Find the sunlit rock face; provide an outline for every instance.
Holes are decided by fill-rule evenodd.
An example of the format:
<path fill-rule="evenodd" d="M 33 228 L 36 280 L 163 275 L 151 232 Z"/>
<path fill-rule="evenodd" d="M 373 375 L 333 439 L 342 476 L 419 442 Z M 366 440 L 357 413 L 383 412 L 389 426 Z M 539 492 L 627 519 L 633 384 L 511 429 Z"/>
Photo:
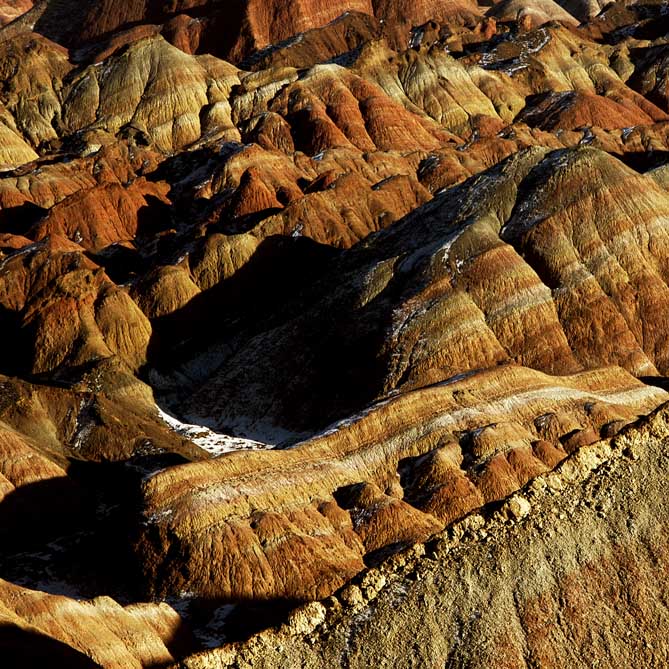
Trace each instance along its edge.
<path fill-rule="evenodd" d="M 582 149 L 550 152 L 538 148 L 522 152 L 472 181 L 446 192 L 365 243 L 333 258 L 320 283 L 308 290 L 302 289 L 296 305 L 293 296 L 286 296 L 289 315 L 240 345 L 235 352 L 210 346 L 184 366 L 207 360 L 213 372 L 194 384 L 194 394 L 184 400 L 187 413 L 214 416 L 218 424 L 265 421 L 298 432 L 318 428 L 355 410 L 361 401 L 378 401 L 393 393 L 414 389 L 511 360 L 554 375 L 618 364 L 637 376 L 655 375 L 665 369 L 664 333 L 649 326 L 663 309 L 660 296 L 666 288 L 662 258 L 669 207 L 666 191 L 601 151 Z M 595 219 L 597 207 L 608 211 L 606 220 Z M 632 239 L 639 235 L 650 242 L 635 246 Z M 632 313 L 625 296 L 634 294 Z M 357 362 L 347 365 L 347 355 Z M 217 355 L 221 364 L 211 365 Z"/>
<path fill-rule="evenodd" d="M 183 662 L 188 667 L 234 666 L 243 662 L 262 667 L 293 664 L 316 668 L 344 660 L 354 667 L 376 662 L 403 662 L 407 645 L 415 649 L 410 659 L 428 665 L 450 657 L 452 662 L 482 668 L 503 658 L 504 666 L 520 668 L 534 661 L 539 666 L 558 665 L 566 656 L 576 667 L 601 660 L 605 667 L 627 662 L 650 666 L 668 653 L 662 638 L 636 651 L 617 632 L 617 621 L 623 616 L 632 634 L 649 635 L 654 622 L 668 619 L 658 575 L 666 570 L 663 532 L 656 523 L 664 503 L 666 460 L 667 413 L 666 408 L 615 439 L 579 449 L 552 472 L 538 476 L 522 494 L 513 495 L 501 506 L 452 524 L 449 530 L 361 574 L 354 582 L 323 602 L 311 602 L 294 610 L 283 625 L 258 633 L 249 640 L 198 653 Z M 601 634 L 593 640 L 588 633 L 593 613 L 601 623 Z M 611 570 L 620 589 L 601 588 L 611 580 Z M 634 593 L 623 601 L 619 591 Z M 455 642 L 453 636 L 460 627 L 462 636 Z M 423 625 L 406 624 L 415 620 L 425 621 Z"/>
<path fill-rule="evenodd" d="M 18 18 L 32 8 L 33 4 L 32 0 L 6 0 L 0 4 L 0 26 L 3 26 Z"/>
<path fill-rule="evenodd" d="M 297 661 L 302 635 L 327 621 L 333 637 L 318 637 L 319 649 L 336 654 L 338 635 L 369 603 L 392 579 L 424 548 L 503 508 L 505 514 L 493 533 L 501 545 L 498 591 L 524 598 L 509 570 L 501 527 L 513 526 L 515 547 L 537 540 L 523 530 L 528 489 L 550 480 L 558 506 L 587 463 L 635 459 L 634 445 L 660 439 L 662 410 L 649 425 L 637 421 L 668 401 L 669 339 L 669 120 L 665 5 L 582 2 L 318 2 L 80 2 L 0 3 L 0 330 L 0 647 L 0 667 L 33 641 L 36 661 L 53 654 L 74 666 L 224 666 L 247 661 L 274 633 L 206 656 L 193 653 L 286 621 L 292 640 L 279 667 Z M 437 608 L 464 612 L 466 595 L 456 588 L 452 607 L 436 589 Z M 579 525 L 566 514 L 559 531 L 576 537 Z M 653 635 L 643 614 L 632 613 L 634 628 Z M 370 635 L 386 614 L 369 611 Z M 530 612 L 517 623 L 533 638 Z M 639 495 L 630 473 L 629 499 Z M 284 617 L 299 602 L 312 606 Z"/>
<path fill-rule="evenodd" d="M 188 0 L 184 2 L 162 3 L 151 0 L 132 0 L 123 4 L 113 0 L 76 3 L 69 0 L 65 2 L 41 2 L 25 14 L 16 30 L 27 27 L 69 47 L 92 46 L 115 39 L 128 40 L 128 34 L 146 34 L 146 26 L 159 30 L 173 43 L 188 52 L 209 53 L 236 62 L 242 60 L 252 52 L 299 40 L 309 31 L 323 29 L 330 35 L 321 46 L 331 46 L 342 24 L 357 32 L 361 25 L 357 17 L 368 17 L 397 45 L 405 46 L 409 40 L 412 27 L 431 22 L 453 22 L 455 26 L 472 25 L 484 14 L 484 10 L 471 0 L 451 0 L 444 2 L 425 0 L 410 3 L 403 0 L 384 0 L 378 3 L 367 0 L 338 0 L 327 2 L 320 0 L 301 0 L 288 6 L 279 0 L 236 0 L 223 6 L 215 0 Z M 0 5 L 0 9 L 7 17 L 18 16 L 29 9 L 32 2 Z"/>
<path fill-rule="evenodd" d="M 281 458 L 286 500 L 273 482 L 269 501 L 263 501 L 264 473 L 252 487 L 244 486 L 244 506 L 252 495 L 251 514 L 234 507 L 237 469 L 227 470 L 228 460 L 208 483 L 202 465 L 180 467 L 158 475 L 145 486 L 149 515 L 159 519 L 158 555 L 171 554 L 173 534 L 186 561 L 198 566 L 184 582 L 176 572 L 163 581 L 167 566 L 160 557 L 150 576 L 161 590 L 200 588 L 205 595 L 226 598 L 317 598 L 341 585 L 350 569 L 350 550 L 344 536 L 320 540 L 324 515 L 294 517 L 300 489 L 317 511 L 325 502 L 356 510 L 351 517 L 367 552 L 403 541 L 416 542 L 440 521 L 451 520 L 484 503 L 506 496 L 579 445 L 592 441 L 664 399 L 664 391 L 635 386 L 619 366 L 638 376 L 657 375 L 667 364 L 661 344 L 665 333 L 633 330 L 661 313 L 660 297 L 666 288 L 662 267 L 667 197 L 655 183 L 635 185 L 640 176 L 600 151 L 582 149 L 549 153 L 533 150 L 517 156 L 479 179 L 435 200 L 334 263 L 337 291 L 314 298 L 311 309 L 259 335 L 232 355 L 221 350 L 221 362 L 183 406 L 190 415 L 217 416 L 219 426 L 233 425 L 250 437 L 272 440 L 270 426 L 301 433 L 322 427 L 324 419 L 350 416 L 365 381 L 374 383 L 364 401 L 374 403 L 364 412 L 326 429 L 324 434 L 268 459 Z M 336 574 L 313 576 L 318 591 L 294 589 L 279 577 L 284 561 L 297 562 L 306 542 L 329 552 L 313 563 Z M 303 538 L 279 556 L 244 545 L 263 545 L 265 513 Z M 209 552 L 213 545 L 232 562 L 236 553 L 259 555 L 259 563 L 247 561 L 249 581 L 229 580 L 227 563 Z M 606 200 L 607 219 L 589 231 L 590 207 Z M 248 455 L 245 482 L 255 468 L 265 473 L 264 454 Z M 624 295 L 633 290 L 638 321 L 629 321 Z M 646 192 L 644 199 L 614 195 L 620 188 Z M 428 518 L 417 521 L 404 500 L 412 500 Z M 579 370 L 609 367 L 611 376 L 591 376 Z M 312 480 L 303 458 L 319 461 Z M 636 248 L 630 237 L 639 235 L 650 242 Z M 294 457 L 299 484 L 287 473 Z M 374 518 L 381 508 L 395 520 Z M 599 388 L 608 386 L 613 396 L 598 396 Z M 217 353 L 208 348 L 200 365 Z M 641 304 L 648 304 L 649 313 L 641 316 Z M 530 368 L 560 377 L 540 376 Z M 527 367 L 506 367 L 511 360 Z M 285 504 L 289 510 L 282 520 L 280 510 Z M 643 258 L 653 248 L 659 255 Z"/>
<path fill-rule="evenodd" d="M 514 365 L 404 394 L 375 406 L 286 451 L 240 454 L 234 458 L 177 467 L 153 476 L 145 485 L 147 528 L 141 546 L 148 577 L 157 594 L 186 590 L 229 601 L 288 599 L 309 600 L 326 597 L 363 568 L 363 558 L 391 545 L 416 543 L 487 502 L 503 499 L 538 474 L 548 471 L 573 450 L 593 442 L 614 425 L 618 428 L 668 397 L 664 391 L 648 389 L 621 370 L 576 375 L 557 379 Z M 176 567 L 182 559 L 191 567 L 187 577 Z M 268 473 L 280 466 L 281 476 L 275 479 Z M 165 558 L 178 553 L 179 561 Z"/>
<path fill-rule="evenodd" d="M 90 601 L 75 601 L 65 596 L 53 595 L 20 587 L 5 581 L 0 581 L 0 623 L 3 627 L 3 656 L 6 661 L 34 663 L 43 661 L 81 669 L 101 666 L 113 668 L 138 667 L 170 663 L 175 659 L 168 648 L 179 630 L 180 620 L 178 614 L 165 604 L 135 604 L 123 607 L 108 597 L 99 597 Z"/>

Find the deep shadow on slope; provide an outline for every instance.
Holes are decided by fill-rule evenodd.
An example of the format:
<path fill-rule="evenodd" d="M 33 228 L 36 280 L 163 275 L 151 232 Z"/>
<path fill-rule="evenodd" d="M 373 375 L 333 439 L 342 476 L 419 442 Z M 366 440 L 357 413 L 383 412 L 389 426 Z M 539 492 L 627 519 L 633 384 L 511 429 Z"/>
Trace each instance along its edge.
<path fill-rule="evenodd" d="M 621 162 L 638 172 L 641 173 L 669 164 L 669 151 L 658 151 L 652 150 L 644 152 L 629 152 L 616 156 Z"/>
<path fill-rule="evenodd" d="M 103 594 L 110 596 L 123 604 L 144 599 L 143 587 L 138 561 L 132 551 L 132 540 L 141 519 L 139 508 L 139 492 L 142 477 L 147 471 L 183 463 L 183 457 L 168 455 L 138 458 L 127 463 L 111 464 L 72 461 L 67 477 L 45 480 L 22 486 L 5 496 L 0 503 L 0 576 L 30 588 L 58 594 L 92 597 Z"/>
<path fill-rule="evenodd" d="M 82 653 L 63 643 L 41 633 L 24 629 L 16 625 L 0 622 L 0 663 L 4 669 L 44 669 L 48 667 L 74 669 L 100 669 L 101 666 Z"/>
<path fill-rule="evenodd" d="M 456 210 L 463 205 L 459 198 L 474 179 L 451 191 L 452 198 L 434 200 L 404 217 L 382 232 L 373 233 L 349 250 L 338 250 L 304 237 L 271 236 L 263 240 L 250 260 L 232 276 L 200 294 L 176 312 L 155 320 L 144 377 L 150 383 L 152 369 L 167 375 L 178 371 L 216 345 L 216 360 L 187 387 L 183 376 L 177 375 L 172 389 L 156 388 L 157 392 L 177 398 L 177 405 L 167 407 L 178 416 L 182 399 L 187 399 L 211 381 L 213 376 L 237 356 L 246 356 L 241 366 L 251 374 L 269 360 L 273 366 L 262 379 L 261 395 L 274 393 L 283 423 L 276 426 L 294 432 L 315 431 L 363 409 L 382 395 L 391 352 L 385 342 L 397 304 L 420 292 L 431 278 L 420 273 L 429 256 L 392 275 L 373 297 L 361 304 L 361 278 L 370 265 L 392 257 L 409 255 L 420 247 L 432 245 L 443 235 L 450 234 Z M 272 341 L 268 349 L 259 348 L 257 356 L 247 350 L 254 338 L 268 336 Z M 241 384 L 229 379 L 226 397 L 234 398 Z M 246 429 L 244 436 L 264 441 L 263 435 Z M 216 426 L 225 431 L 234 427 Z M 210 427 L 217 424 L 213 415 Z"/>
<path fill-rule="evenodd" d="M 244 30 L 247 4 L 245 0 L 211 1 L 179 11 L 173 3 L 165 3 L 158 0 L 130 0 L 120 3 L 115 0 L 76 0 L 47 0 L 45 8 L 35 23 L 33 31 L 78 52 L 75 57 L 84 55 L 89 48 L 92 53 L 107 48 L 119 32 L 149 24 L 163 24 L 180 16 L 208 23 L 197 50 L 200 53 L 207 53 L 229 59 Z"/>
<path fill-rule="evenodd" d="M 281 386 L 280 401 L 287 429 L 300 431 L 320 429 L 335 420 L 360 410 L 381 393 L 386 363 L 383 350 L 384 334 L 390 323 L 393 304 L 390 294 L 400 294 L 406 289 L 405 278 L 391 281 L 382 294 L 362 307 L 356 303 L 359 296 L 357 290 L 344 285 L 344 295 L 333 311 L 321 311 L 323 301 L 338 291 L 347 271 L 346 253 L 307 239 L 273 236 L 263 240 L 252 258 L 233 276 L 198 295 L 178 311 L 154 321 L 146 372 L 155 369 L 169 374 L 215 345 L 219 357 L 191 388 L 184 387 L 181 376 L 174 389 L 186 397 L 206 385 L 208 377 L 238 353 L 243 355 L 245 348 L 254 337 L 272 333 L 282 333 L 290 350 L 281 355 L 274 373 Z M 277 351 L 266 351 L 275 360 Z M 262 440 L 262 435 L 248 435 Z"/>
<path fill-rule="evenodd" d="M 180 360 L 180 349 L 187 355 L 214 342 L 234 336 L 241 331 L 248 334 L 261 329 L 270 328 L 294 314 L 299 307 L 295 300 L 319 277 L 325 264 L 337 255 L 339 251 L 304 238 L 295 239 L 273 235 L 263 240 L 250 260 L 231 277 L 198 294 L 181 309 L 153 321 L 153 334 L 147 355 L 149 366 L 172 366 Z"/>
<path fill-rule="evenodd" d="M 169 373 L 212 345 L 229 345 L 231 356 L 256 335 L 286 326 L 293 320 L 302 318 L 322 300 L 323 293 L 317 288 L 325 276 L 334 269 L 341 252 L 308 239 L 273 236 L 262 241 L 251 260 L 230 278 L 196 296 L 185 306 L 172 314 L 155 320 L 149 350 L 147 369 L 156 368 Z M 376 314 L 365 324 L 365 315 L 352 309 L 353 317 L 340 320 L 337 313 L 322 319 L 312 319 L 305 328 L 295 330 L 295 348 L 304 351 L 320 351 L 308 368 L 295 359 L 293 382 L 285 387 L 285 406 L 297 424 L 306 416 L 304 427 L 318 428 L 372 400 L 379 391 L 378 381 L 381 376 L 377 356 L 382 341 L 380 337 L 386 322 Z M 322 408 L 317 424 L 313 420 L 313 412 L 305 409 L 316 405 Z M 183 389 L 187 395 L 191 389 Z"/>
<path fill-rule="evenodd" d="M 45 216 L 48 210 L 28 201 L 21 205 L 10 207 L 0 209 L 0 231 L 3 233 L 8 233 L 16 235 L 26 235 L 31 227 L 44 216 Z"/>

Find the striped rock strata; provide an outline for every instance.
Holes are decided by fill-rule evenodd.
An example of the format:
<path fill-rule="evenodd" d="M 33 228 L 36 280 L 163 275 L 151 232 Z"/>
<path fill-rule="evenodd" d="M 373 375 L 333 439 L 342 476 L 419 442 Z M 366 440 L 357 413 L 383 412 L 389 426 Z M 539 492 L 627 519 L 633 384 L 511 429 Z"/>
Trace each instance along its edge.
<path fill-rule="evenodd" d="M 228 347 L 201 337 L 202 350 L 186 361 L 175 381 L 175 392 L 196 366 L 198 371 L 180 406 L 184 414 L 210 416 L 222 428 L 232 426 L 264 441 L 263 425 L 296 432 L 319 429 L 373 401 L 510 360 L 554 375 L 619 364 L 638 376 L 653 376 L 666 370 L 665 294 L 667 275 L 665 256 L 668 195 L 653 179 L 641 176 L 602 152 L 581 149 L 548 153 L 540 149 L 520 153 L 499 166 L 438 197 L 398 223 L 324 265 L 317 280 L 287 301 L 282 317 L 254 323 L 245 340 Z"/>
<path fill-rule="evenodd" d="M 29 10 L 33 4 L 32 0 L 4 0 L 0 5 L 0 25 L 4 25 L 14 20 Z"/>
<path fill-rule="evenodd" d="M 580 27 L 563 10 L 583 20 L 598 12 L 597 2 L 506 2 L 490 8 L 467 2 L 358 2 L 343 16 L 341 2 L 272 2 L 79 2 L 48 0 L 0 30 L 0 404 L 0 566 L 7 585 L 0 587 L 10 629 L 1 663 L 33 634 L 37 650 L 67 652 L 62 643 L 104 665 L 162 664 L 177 658 L 162 631 L 140 652 L 145 634 L 117 606 L 58 600 L 22 588 L 61 589 L 64 582 L 80 596 L 113 595 L 125 603 L 141 597 L 130 574 L 140 567 L 153 596 L 174 595 L 196 626 L 222 602 L 280 611 L 283 604 L 325 596 L 386 555 L 431 535 L 485 503 L 496 503 L 597 440 L 611 435 L 667 399 L 659 376 L 667 374 L 668 227 L 665 5 L 611 5 Z M 113 612 L 113 637 L 96 617 L 89 630 L 63 625 L 72 610 L 85 626 L 93 606 Z M 31 3 L 0 3 L 0 22 L 24 9 Z M 233 612 L 243 623 L 261 624 L 240 605 Z M 138 549 L 133 563 L 124 564 L 129 535 Z M 16 601 L 40 601 L 17 611 Z"/>
<path fill-rule="evenodd" d="M 127 34 L 137 35 L 137 26 L 151 24 L 160 28 L 167 37 L 190 52 L 206 52 L 238 62 L 251 52 L 296 36 L 298 40 L 303 32 L 338 22 L 351 11 L 377 19 L 391 39 L 405 45 L 412 26 L 434 19 L 458 23 L 474 21 L 484 13 L 473 0 L 451 0 L 447 3 L 423 0 L 410 4 L 404 0 L 384 0 L 377 2 L 362 0 L 325 2 L 321 0 L 299 0 L 298 4 L 289 6 L 279 1 L 238 0 L 223 9 L 215 0 L 186 0 L 167 5 L 151 0 L 134 0 L 124 3 L 108 0 L 101 3 L 46 0 L 38 3 L 11 26 L 13 33 L 33 30 L 70 48 L 91 47 L 113 38 L 114 33 L 127 39 Z"/>
<path fill-rule="evenodd" d="M 152 592 L 164 594 L 186 590 L 225 600 L 315 598 L 330 592 L 362 567 L 362 556 L 421 537 L 485 501 L 502 498 L 561 459 L 565 451 L 593 441 L 661 402 L 664 391 L 638 386 L 621 371 L 583 372 L 571 377 L 549 377 L 522 367 L 506 366 L 511 361 L 552 374 L 568 374 L 605 365 L 621 365 L 636 375 L 653 376 L 666 369 L 665 262 L 667 194 L 653 180 L 635 173 L 602 152 L 584 149 L 567 152 L 530 151 L 519 155 L 444 198 L 439 198 L 333 262 L 339 288 L 324 278 L 315 284 L 316 298 L 305 314 L 286 308 L 288 321 L 259 334 L 234 353 L 213 345 L 203 356 L 213 373 L 195 376 L 196 393 L 180 401 L 183 413 L 211 417 L 253 438 L 272 439 L 272 427 L 299 432 L 322 427 L 324 419 L 347 416 L 360 404 L 370 407 L 359 417 L 349 418 L 289 451 L 229 456 L 213 464 L 185 466 L 156 475 L 145 485 L 146 528 L 140 547 Z M 177 378 L 182 385 L 191 361 Z"/>
<path fill-rule="evenodd" d="M 146 526 L 139 547 L 146 575 L 154 596 L 188 591 L 220 601 L 308 600 L 326 597 L 364 567 L 363 557 L 387 546 L 397 547 L 419 541 L 483 503 L 501 499 L 564 459 L 566 452 L 593 441 L 665 400 L 666 392 L 644 386 L 622 371 L 613 369 L 555 378 L 518 367 L 502 367 L 462 380 L 404 394 L 335 426 L 322 435 L 284 451 L 231 454 L 215 461 L 172 468 L 151 477 L 144 485 Z"/>
<path fill-rule="evenodd" d="M 178 645 L 181 621 L 177 613 L 165 604 L 135 604 L 123 607 L 108 597 L 100 597 L 90 601 L 78 601 L 64 596 L 52 595 L 20 587 L 0 579 L 0 652 L 6 667 L 62 666 L 77 669 L 93 669 L 99 667 L 119 669 L 138 669 L 149 666 L 165 666 L 175 660 L 169 648 Z"/>

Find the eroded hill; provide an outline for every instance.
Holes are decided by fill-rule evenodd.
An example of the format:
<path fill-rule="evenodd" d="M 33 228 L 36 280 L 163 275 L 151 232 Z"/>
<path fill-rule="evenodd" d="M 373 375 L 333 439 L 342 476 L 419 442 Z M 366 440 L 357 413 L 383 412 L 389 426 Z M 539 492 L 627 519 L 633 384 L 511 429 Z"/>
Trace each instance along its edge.
<path fill-rule="evenodd" d="M 363 609 L 351 580 L 392 582 L 408 547 L 427 545 L 431 572 L 420 578 L 425 615 L 436 615 L 448 590 L 454 616 L 465 616 L 465 589 L 442 584 L 478 570 L 476 547 L 446 558 L 433 547 L 456 528 L 519 502 L 518 490 L 533 490 L 601 451 L 610 462 L 538 506 L 563 509 L 582 486 L 611 487 L 627 507 L 612 514 L 612 527 L 622 527 L 624 513 L 664 521 L 655 455 L 609 482 L 631 442 L 660 457 L 664 437 L 639 419 L 666 403 L 669 360 L 669 121 L 666 4 L 562 2 L 334 2 L 72 2 L 0 3 L 0 322 L 0 535 L 0 652 L 13 659 L 35 638 L 35 663 L 55 652 L 82 666 L 154 666 L 183 660 L 186 667 L 248 662 L 297 662 L 307 632 L 322 653 L 320 667 L 342 652 L 352 666 L 366 666 L 381 630 L 416 629 L 394 593 Z M 473 666 L 480 631 L 507 638 L 511 666 L 554 666 L 534 627 L 543 602 L 556 602 L 553 644 L 562 657 L 586 657 L 586 605 L 574 605 L 570 619 L 555 588 L 531 595 L 513 585 L 536 565 L 546 565 L 562 589 L 562 563 L 576 564 L 569 577 L 585 602 L 595 595 L 579 585 L 590 559 L 573 552 L 584 531 L 599 539 L 609 560 L 613 530 L 566 511 L 553 530 L 572 539 L 549 548 L 538 526 L 492 522 L 499 573 L 466 581 L 482 600 L 496 592 L 479 627 L 443 619 L 461 631 L 425 643 L 424 661 Z M 656 535 L 638 538 L 628 526 L 617 588 L 630 590 L 626 571 L 636 555 L 646 584 Z M 284 622 L 291 608 L 308 601 L 289 618 L 297 631 L 274 656 L 274 632 L 208 655 L 191 655 Z M 651 634 L 654 618 L 637 607 L 611 603 L 606 625 Z M 402 666 L 403 633 L 392 633 L 386 656 Z M 611 667 L 628 661 L 623 649 L 612 642 Z M 506 619 L 511 599 L 534 602 Z M 637 500 L 640 478 L 648 480 L 649 499 Z M 477 660 L 502 652 L 492 641 Z M 592 506 L 604 504 L 605 494 L 592 488 Z M 370 648 L 357 651 L 353 638 L 369 639 Z M 661 646 L 643 656 L 660 662 Z"/>

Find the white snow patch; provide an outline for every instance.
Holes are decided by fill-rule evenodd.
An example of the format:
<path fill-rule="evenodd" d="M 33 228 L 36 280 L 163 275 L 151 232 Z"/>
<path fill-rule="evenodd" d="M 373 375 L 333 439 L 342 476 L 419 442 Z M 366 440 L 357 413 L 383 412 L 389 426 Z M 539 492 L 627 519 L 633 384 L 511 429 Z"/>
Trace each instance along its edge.
<path fill-rule="evenodd" d="M 435 257 L 440 254 L 442 261 L 446 262 L 450 256 L 450 250 L 453 245 L 461 235 L 467 228 L 469 224 L 463 224 L 450 231 L 445 238 L 438 239 L 435 243 L 420 247 L 401 261 L 398 266 L 399 271 L 405 273 L 412 272 L 423 259 L 430 257 Z"/>
<path fill-rule="evenodd" d="M 522 49 L 521 53 L 515 58 L 507 60 L 499 60 L 496 51 L 483 54 L 479 61 L 479 66 L 485 69 L 493 69 L 501 71 L 510 76 L 529 67 L 530 56 L 539 53 L 551 40 L 550 32 L 545 28 L 541 28 L 535 33 L 531 34 L 527 37 L 519 39 L 517 43 Z"/>
<path fill-rule="evenodd" d="M 632 127 L 627 127 L 623 128 L 621 135 L 622 140 L 627 140 L 631 133 L 635 130 L 636 126 L 630 126 Z"/>
<path fill-rule="evenodd" d="M 221 411 L 216 424 L 246 439 L 255 440 L 261 440 L 267 450 L 287 441 L 296 442 L 311 436 L 311 432 L 297 432 L 280 427 L 267 417 L 260 418 L 228 413 Z M 187 414 L 186 419 L 196 422 L 205 422 L 205 419 Z"/>
<path fill-rule="evenodd" d="M 26 246 L 10 254 L 0 261 L 0 271 L 4 268 L 10 260 L 27 254 L 43 246 L 43 242 L 36 242 Z"/>
<path fill-rule="evenodd" d="M 268 444 L 248 439 L 215 432 L 204 425 L 184 423 L 157 407 L 160 417 L 172 430 L 191 441 L 214 456 L 219 456 L 225 453 L 241 450 L 258 450 L 272 448 Z"/>
<path fill-rule="evenodd" d="M 477 369 L 460 373 L 446 379 L 436 384 L 438 386 L 448 386 L 471 377 L 475 375 L 482 370 Z"/>
<path fill-rule="evenodd" d="M 42 592 L 53 595 L 63 596 L 76 601 L 81 601 L 87 598 L 73 585 L 59 579 L 40 580 L 32 583 L 29 579 L 20 579 L 14 582 L 20 586 L 25 587 L 31 590 Z"/>
<path fill-rule="evenodd" d="M 174 511 L 170 507 L 157 512 L 148 517 L 145 522 L 146 525 L 153 524 L 159 524 L 162 520 L 166 520 L 173 515 Z"/>
<path fill-rule="evenodd" d="M 189 609 L 192 600 L 196 598 L 196 593 L 189 591 L 181 591 L 175 596 L 167 597 L 164 601 L 179 614 L 182 619 L 188 619 Z"/>
<path fill-rule="evenodd" d="M 538 44 L 529 47 L 525 53 L 530 54 L 534 54 L 540 51 L 549 43 L 551 38 L 550 34 L 546 28 L 541 28 L 537 34 L 541 36 L 541 40 Z"/>

